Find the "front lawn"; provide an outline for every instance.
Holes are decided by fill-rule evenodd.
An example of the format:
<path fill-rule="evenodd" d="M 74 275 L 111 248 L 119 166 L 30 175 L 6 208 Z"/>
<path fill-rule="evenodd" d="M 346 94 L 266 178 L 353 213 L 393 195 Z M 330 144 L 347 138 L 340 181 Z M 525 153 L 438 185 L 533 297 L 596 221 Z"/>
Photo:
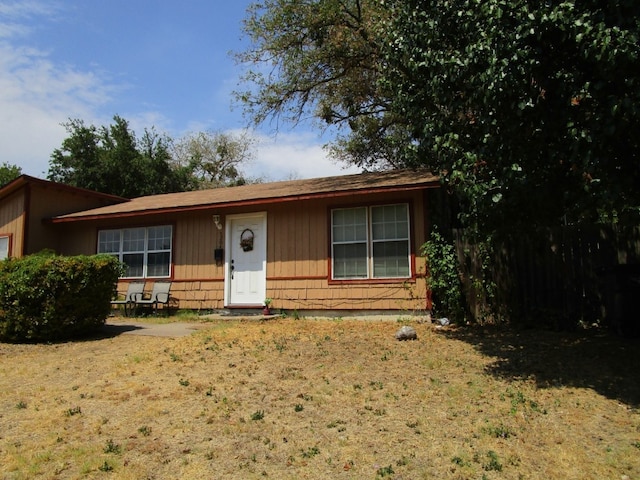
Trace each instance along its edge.
<path fill-rule="evenodd" d="M 402 323 L 385 321 L 278 319 L 211 322 L 188 337 L 174 339 L 128 335 L 49 345 L 0 345 L 0 470 L 2 479 L 65 479 L 88 478 L 148 479 L 262 478 L 283 479 L 520 479 L 640 479 L 640 395 L 638 342 L 619 339 L 600 332 L 570 334 L 443 328 L 414 323 L 419 340 L 399 342 L 393 336 Z"/>

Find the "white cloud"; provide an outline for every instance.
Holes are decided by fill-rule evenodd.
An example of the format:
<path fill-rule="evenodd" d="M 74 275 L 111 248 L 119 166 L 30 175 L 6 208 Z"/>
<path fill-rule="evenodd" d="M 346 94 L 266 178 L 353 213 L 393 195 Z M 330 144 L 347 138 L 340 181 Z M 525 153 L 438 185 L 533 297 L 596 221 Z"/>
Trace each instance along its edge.
<path fill-rule="evenodd" d="M 49 156 L 55 148 L 59 147 L 66 133 L 61 124 L 71 118 L 93 119 L 97 108 L 109 101 L 114 89 L 103 82 L 99 76 L 92 72 L 83 72 L 70 67 L 61 67 L 53 64 L 46 53 L 33 48 L 10 45 L 6 42 L 0 42 L 0 162 L 19 165 L 25 173 L 40 177 L 48 168 Z"/>
<path fill-rule="evenodd" d="M 0 38 L 6 38 L 23 37 L 30 33 L 32 29 L 24 23 L 34 17 L 45 16 L 50 19 L 56 15 L 58 9 L 55 3 L 45 3 L 38 1 L 4 1 L 0 0 Z"/>
<path fill-rule="evenodd" d="M 263 176 L 268 180 L 279 180 L 287 178 L 311 178 L 358 173 L 362 170 L 352 166 L 347 167 L 330 158 L 322 145 L 314 141 L 315 134 L 310 133 L 290 133 L 286 134 L 278 134 L 277 137 L 259 136 L 256 151 L 256 157 L 250 168 L 249 176 Z"/>
<path fill-rule="evenodd" d="M 46 177 L 51 153 L 60 146 L 68 134 L 62 124 L 70 118 L 83 119 L 87 124 L 106 125 L 111 123 L 113 114 L 117 113 L 130 123 L 131 128 L 140 136 L 145 128 L 155 127 L 159 131 L 178 137 L 189 131 L 217 130 L 224 123 L 195 117 L 180 121 L 176 118 L 177 112 L 166 111 L 159 107 L 163 99 L 145 99 L 142 109 L 136 110 L 132 105 L 142 105 L 135 98 L 123 103 L 124 94 L 132 92 L 137 86 L 123 84 L 131 81 L 131 73 L 116 77 L 112 73 L 101 71 L 94 64 L 84 65 L 58 62 L 55 44 L 35 48 L 38 33 L 44 22 L 55 21 L 66 18 L 65 10 L 71 8 L 68 3 L 35 0 L 13 1 L 0 0 L 0 163 L 17 164 L 25 174 L 41 177 Z M 329 158 L 315 132 L 280 133 L 275 137 L 258 134 L 254 162 L 246 168 L 248 176 L 276 180 L 287 178 L 309 178 L 344 174 L 356 172 L 355 168 L 344 169 Z M 215 105 L 228 101 L 230 84 L 223 83 L 224 94 L 216 98 Z M 130 106 L 129 112 L 113 108 L 117 104 Z M 136 78 L 139 84 L 144 85 L 144 78 Z M 227 124 L 233 120 L 225 119 Z"/>

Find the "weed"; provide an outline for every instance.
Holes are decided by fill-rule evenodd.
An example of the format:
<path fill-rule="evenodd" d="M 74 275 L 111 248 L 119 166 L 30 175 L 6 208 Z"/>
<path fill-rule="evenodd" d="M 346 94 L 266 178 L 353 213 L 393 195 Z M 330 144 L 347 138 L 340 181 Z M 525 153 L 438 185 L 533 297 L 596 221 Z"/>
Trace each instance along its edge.
<path fill-rule="evenodd" d="M 497 453 L 492 450 L 487 452 L 488 459 L 487 463 L 483 464 L 483 469 L 487 471 L 502 471 L 503 467 L 499 460 Z"/>
<path fill-rule="evenodd" d="M 383 388 L 383 383 L 379 381 L 371 381 L 369 385 L 371 386 L 373 390 L 382 390 Z"/>
<path fill-rule="evenodd" d="M 406 423 L 407 427 L 414 429 L 418 427 L 419 425 L 419 421 L 417 420 L 413 421 L 409 421 Z"/>
<path fill-rule="evenodd" d="M 145 426 L 143 426 L 138 429 L 138 431 L 139 433 L 144 436 L 148 436 L 150 435 L 152 430 L 151 427 Z"/>
<path fill-rule="evenodd" d="M 302 451 L 302 457 L 305 458 L 312 458 L 320 453 L 319 449 L 316 446 L 308 448 L 306 451 Z"/>
<path fill-rule="evenodd" d="M 338 432 L 342 432 L 346 430 L 346 422 L 341 420 L 335 420 L 337 421 L 333 421 L 328 424 L 327 423 L 327 428 L 337 428 Z"/>
<path fill-rule="evenodd" d="M 113 471 L 114 467 L 112 466 L 105 460 L 103 464 L 98 467 L 99 470 L 103 472 L 108 472 Z"/>
<path fill-rule="evenodd" d="M 484 432 L 489 435 L 496 438 L 501 438 L 506 439 L 516 435 L 513 430 L 503 424 L 498 425 L 500 426 L 493 427 L 495 426 L 490 426 L 483 429 Z"/>
<path fill-rule="evenodd" d="M 280 353 L 287 349 L 287 342 L 286 338 L 283 337 L 277 340 L 274 340 L 275 346 L 277 351 Z"/>
<path fill-rule="evenodd" d="M 357 383 L 359 384 L 354 384 L 353 386 L 354 390 L 362 390 L 362 384 Z"/>
<path fill-rule="evenodd" d="M 636 441 L 631 444 L 634 448 L 640 449 L 640 441 Z"/>
<path fill-rule="evenodd" d="M 113 454 L 117 455 L 121 453 L 121 446 L 118 444 L 114 443 L 112 439 L 109 439 L 106 444 L 103 450 L 105 454 Z"/>
<path fill-rule="evenodd" d="M 388 465 L 389 466 L 378 468 L 376 472 L 376 476 L 380 477 L 384 477 L 393 475 L 395 473 L 392 466 Z"/>
<path fill-rule="evenodd" d="M 452 463 L 461 467 L 471 466 L 469 462 L 464 460 L 462 457 L 458 456 L 454 456 L 451 460 Z"/>
<path fill-rule="evenodd" d="M 170 353 L 170 357 L 173 362 L 177 362 L 182 361 L 181 357 L 178 355 L 174 353 Z"/>
<path fill-rule="evenodd" d="M 300 412 L 304 410 L 304 406 L 301 404 L 296 404 L 294 408 L 295 412 Z"/>
<path fill-rule="evenodd" d="M 415 454 L 413 454 L 408 457 L 404 455 L 398 460 L 396 461 L 396 465 L 400 467 L 403 466 L 405 466 L 409 464 L 410 458 L 415 458 Z"/>
<path fill-rule="evenodd" d="M 189 380 L 185 379 L 180 379 L 179 382 L 180 385 L 186 387 L 190 385 L 190 384 Z"/>
<path fill-rule="evenodd" d="M 27 403 L 25 401 L 21 400 L 16 404 L 16 408 L 19 409 L 26 409 L 27 407 Z"/>
<path fill-rule="evenodd" d="M 65 412 L 65 416 L 70 417 L 78 414 L 82 414 L 81 409 L 79 406 L 76 406 L 76 407 L 68 409 Z"/>
<path fill-rule="evenodd" d="M 251 420 L 255 421 L 262 420 L 264 417 L 264 411 L 262 410 L 258 410 L 251 414 Z"/>
<path fill-rule="evenodd" d="M 547 414 L 547 410 L 545 408 L 541 408 L 538 403 L 532 400 L 529 403 L 530 409 L 538 413 L 544 414 L 546 415 Z"/>

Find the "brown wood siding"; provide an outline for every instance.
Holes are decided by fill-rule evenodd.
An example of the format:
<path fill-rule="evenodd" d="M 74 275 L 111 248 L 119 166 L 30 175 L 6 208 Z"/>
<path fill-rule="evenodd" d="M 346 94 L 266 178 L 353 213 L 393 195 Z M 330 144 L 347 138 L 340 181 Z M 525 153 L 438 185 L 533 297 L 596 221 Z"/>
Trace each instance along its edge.
<path fill-rule="evenodd" d="M 272 307 L 277 310 L 402 310 L 409 311 L 424 310 L 427 305 L 425 261 L 418 250 L 425 240 L 425 196 L 419 191 L 341 198 L 337 204 L 335 199 L 309 200 L 272 205 L 262 209 L 267 215 L 267 296 L 274 299 Z M 411 216 L 411 246 L 414 257 L 414 277 L 407 279 L 330 282 L 329 277 L 330 227 L 329 216 L 332 208 L 391 204 L 409 203 Z M 238 209 L 229 208 L 186 214 L 161 215 L 145 218 L 144 224 L 135 218 L 111 220 L 107 223 L 82 222 L 82 230 L 70 230 L 71 225 L 57 225 L 74 237 L 73 243 L 66 243 L 79 251 L 70 253 L 95 253 L 96 231 L 103 228 L 119 228 L 146 225 L 174 224 L 173 270 L 171 295 L 178 303 L 179 308 L 203 310 L 224 308 L 224 265 L 215 265 L 213 251 L 220 243 L 226 250 L 224 230 L 220 241 L 211 214 L 219 214 L 226 229 L 226 216 L 257 211 L 246 208 Z M 118 288 L 123 294 L 127 287 L 124 280 Z M 151 290 L 154 280 L 147 280 L 147 290 Z"/>
<path fill-rule="evenodd" d="M 57 225 L 55 229 L 58 240 L 58 246 L 57 251 L 64 255 L 92 255 L 96 253 L 97 249 L 97 229 L 91 227 L 70 225 L 69 228 L 60 229 Z"/>
<path fill-rule="evenodd" d="M 298 310 L 403 310 L 412 312 L 426 309 L 426 279 L 419 278 L 414 281 L 389 284 L 382 283 L 374 284 L 328 285 L 326 279 L 293 279 L 268 281 L 267 295 L 273 299 L 272 309 Z"/>
<path fill-rule="evenodd" d="M 214 258 L 214 250 L 219 243 L 224 247 L 224 234 L 220 239 L 210 214 L 202 215 L 182 215 L 176 221 L 174 229 L 174 254 L 173 259 L 175 279 L 223 279 L 224 273 L 224 265 L 216 265 Z"/>
<path fill-rule="evenodd" d="M 268 210 L 267 296 L 274 299 L 272 307 L 276 309 L 296 310 L 342 310 L 346 309 L 367 310 L 423 310 L 427 307 L 426 278 L 426 263 L 420 252 L 420 247 L 426 240 L 426 213 L 423 192 L 412 192 L 408 194 L 386 194 L 369 197 L 355 196 L 338 204 L 331 200 L 297 202 L 293 205 L 281 205 Z M 332 285 L 328 277 L 328 268 L 330 260 L 330 225 L 329 216 L 332 208 L 391 204 L 393 203 L 409 203 L 411 216 L 411 247 L 414 257 L 413 270 L 414 278 L 404 280 L 389 280 L 347 281 Z"/>
<path fill-rule="evenodd" d="M 327 202 L 317 202 L 307 201 L 286 205 L 282 205 L 271 208 L 267 213 L 268 244 L 267 249 L 267 278 L 282 278 L 327 276 L 328 241 L 327 220 Z"/>
<path fill-rule="evenodd" d="M 10 255 L 14 257 L 21 257 L 23 253 L 25 221 L 26 221 L 25 204 L 25 190 L 23 189 L 4 199 L 0 204 L 0 235 L 4 236 L 9 235 L 11 244 L 10 247 Z"/>
<path fill-rule="evenodd" d="M 63 189 L 38 185 L 31 185 L 30 189 L 28 238 L 27 239 L 26 254 L 35 253 L 44 249 L 51 249 L 61 253 L 73 252 L 80 248 L 83 254 L 95 253 L 95 240 L 92 248 L 88 247 L 89 243 L 85 237 L 80 243 L 81 247 L 74 245 L 67 245 L 71 242 L 75 244 L 78 239 L 72 239 L 65 233 L 60 235 L 61 230 L 45 221 L 54 216 L 93 208 L 107 204 L 106 200 Z"/>

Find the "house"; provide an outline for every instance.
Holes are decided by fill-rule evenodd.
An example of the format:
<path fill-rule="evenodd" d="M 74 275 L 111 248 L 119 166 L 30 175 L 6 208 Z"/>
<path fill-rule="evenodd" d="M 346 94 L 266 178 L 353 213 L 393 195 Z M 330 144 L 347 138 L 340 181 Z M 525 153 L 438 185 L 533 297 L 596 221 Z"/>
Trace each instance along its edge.
<path fill-rule="evenodd" d="M 426 281 L 426 262 L 419 248 L 427 239 L 429 193 L 438 186 L 438 178 L 429 173 L 417 171 L 393 171 L 269 183 L 141 197 L 125 201 L 114 197 L 106 205 L 87 208 L 79 204 L 76 211 L 41 214 L 44 228 L 53 232 L 50 248 L 67 255 L 106 253 L 115 255 L 126 264 L 126 273 L 119 286 L 122 292 L 130 280 L 172 279 L 172 295 L 182 309 L 260 308 L 266 298 L 272 298 L 272 308 L 293 311 L 415 311 L 429 308 Z"/>
<path fill-rule="evenodd" d="M 57 215 L 104 206 L 127 201 L 127 199 L 48 181 L 22 174 L 20 177 L 0 188 L 0 260 L 9 257 L 20 257 L 38 252 L 44 249 L 60 250 L 63 238 L 58 237 L 58 230 L 42 220 Z"/>

